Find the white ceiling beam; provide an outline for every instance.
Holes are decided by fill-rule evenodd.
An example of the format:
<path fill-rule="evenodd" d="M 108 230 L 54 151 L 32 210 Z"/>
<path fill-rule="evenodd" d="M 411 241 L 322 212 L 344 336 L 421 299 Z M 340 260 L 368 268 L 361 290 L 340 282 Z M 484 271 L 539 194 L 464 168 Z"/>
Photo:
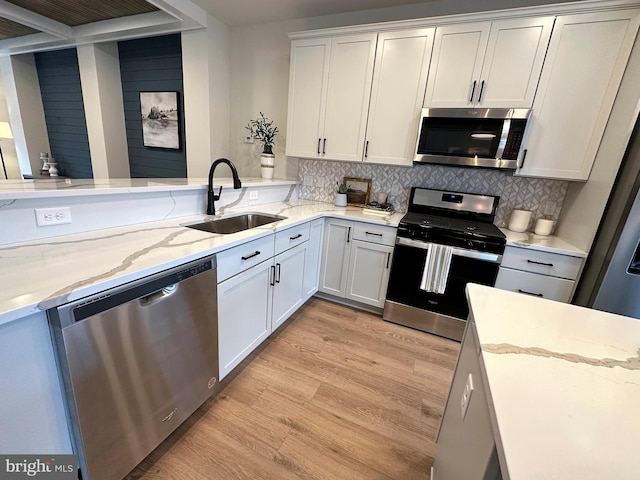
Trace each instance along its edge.
<path fill-rule="evenodd" d="M 196 4 L 189 0 L 145 0 L 149 3 L 180 20 L 190 20 L 197 23 L 203 27 L 207 27 L 207 12 Z"/>
<path fill-rule="evenodd" d="M 72 35 L 72 28 L 59 22 L 53 20 L 18 6 L 12 4 L 4 0 L 0 0 L 0 16 L 15 22 L 54 36 L 60 38 L 70 38 Z"/>

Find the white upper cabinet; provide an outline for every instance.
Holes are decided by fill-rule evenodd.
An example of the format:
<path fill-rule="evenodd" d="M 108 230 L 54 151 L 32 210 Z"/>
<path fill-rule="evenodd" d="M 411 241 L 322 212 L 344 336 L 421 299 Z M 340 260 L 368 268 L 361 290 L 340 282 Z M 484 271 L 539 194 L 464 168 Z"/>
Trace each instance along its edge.
<path fill-rule="evenodd" d="M 438 27 L 435 34 L 435 39 L 431 64 L 424 103 L 424 107 L 467 107 L 472 105 L 477 97 L 478 84 L 490 29 L 491 22 L 476 23 Z"/>
<path fill-rule="evenodd" d="M 534 98 L 553 25 L 554 17 L 540 17 L 476 23 L 439 27 L 436 31 L 434 49 L 424 103 L 424 107 L 456 107 L 509 108 L 530 108 Z"/>
<path fill-rule="evenodd" d="M 310 158 L 314 158 L 319 156 L 321 130 L 324 119 L 329 65 L 329 56 L 331 40 L 327 38 L 300 40 L 292 42 L 290 65 L 287 135 L 286 142 L 286 155 Z"/>
<path fill-rule="evenodd" d="M 563 16 L 557 18 L 541 77 L 519 163 L 517 175 L 575 180 L 587 180 L 603 135 L 625 68 L 638 29 L 639 19 L 638 10 L 627 10 Z"/>
<path fill-rule="evenodd" d="M 364 157 L 364 161 L 372 163 L 394 164 L 411 166 L 414 154 L 416 135 L 424 94 L 435 29 L 415 29 L 379 34 L 375 60 L 375 66 L 367 127 Z"/>
<path fill-rule="evenodd" d="M 350 35 L 308 40 L 296 40 L 292 42 L 286 155 L 308 158 L 330 158 L 336 160 L 362 160 L 369 99 L 372 81 L 377 34 Z"/>

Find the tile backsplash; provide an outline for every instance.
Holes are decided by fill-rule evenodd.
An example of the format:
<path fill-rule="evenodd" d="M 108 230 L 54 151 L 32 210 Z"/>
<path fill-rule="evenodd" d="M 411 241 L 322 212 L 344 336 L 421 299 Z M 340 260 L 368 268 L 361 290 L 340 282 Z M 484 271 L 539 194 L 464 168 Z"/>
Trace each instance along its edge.
<path fill-rule="evenodd" d="M 406 211 L 410 192 L 410 187 L 414 186 L 501 196 L 495 222 L 499 226 L 506 226 L 512 209 L 519 208 L 533 211 L 532 222 L 545 215 L 557 222 L 567 191 L 568 181 L 520 177 L 514 176 L 511 171 L 476 168 L 463 168 L 428 164 L 403 167 L 317 160 L 300 159 L 299 164 L 300 198 L 310 200 L 329 202 L 334 202 L 336 182 L 346 177 L 367 178 L 372 179 L 371 198 L 376 198 L 377 194 L 383 192 L 389 194 L 389 200 L 397 211 Z"/>

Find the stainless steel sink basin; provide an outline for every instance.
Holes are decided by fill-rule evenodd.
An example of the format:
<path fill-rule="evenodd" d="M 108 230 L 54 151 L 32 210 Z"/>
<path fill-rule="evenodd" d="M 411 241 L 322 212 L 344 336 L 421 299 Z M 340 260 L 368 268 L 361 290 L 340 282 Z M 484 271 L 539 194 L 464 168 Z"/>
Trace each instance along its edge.
<path fill-rule="evenodd" d="M 222 234 L 230 234 L 275 222 L 288 218 L 283 216 L 261 213 L 247 213 L 214 219 L 192 224 L 186 224 L 183 226 L 211 233 Z"/>

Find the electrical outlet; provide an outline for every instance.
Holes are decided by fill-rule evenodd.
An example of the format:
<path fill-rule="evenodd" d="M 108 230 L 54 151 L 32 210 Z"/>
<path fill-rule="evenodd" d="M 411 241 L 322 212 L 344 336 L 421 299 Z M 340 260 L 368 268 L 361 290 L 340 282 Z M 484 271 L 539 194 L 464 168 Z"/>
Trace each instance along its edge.
<path fill-rule="evenodd" d="M 249 194 L 249 200 L 257 200 L 259 196 L 259 195 L 258 191 L 250 191 Z"/>
<path fill-rule="evenodd" d="M 54 208 L 49 208 L 35 209 L 36 220 L 38 227 L 72 223 L 70 207 L 56 207 Z"/>
<path fill-rule="evenodd" d="M 460 401 L 461 407 L 461 415 L 462 419 L 464 419 L 467 411 L 474 388 L 473 387 L 473 382 L 471 373 L 469 373 L 462 396 Z"/>
<path fill-rule="evenodd" d="M 245 135 L 243 138 L 243 142 L 247 144 L 252 144 L 254 143 L 254 139 L 253 136 L 249 135 Z"/>
<path fill-rule="evenodd" d="M 545 206 L 543 214 L 545 215 L 552 216 L 554 215 L 557 205 L 557 203 L 552 201 L 548 201 Z"/>

